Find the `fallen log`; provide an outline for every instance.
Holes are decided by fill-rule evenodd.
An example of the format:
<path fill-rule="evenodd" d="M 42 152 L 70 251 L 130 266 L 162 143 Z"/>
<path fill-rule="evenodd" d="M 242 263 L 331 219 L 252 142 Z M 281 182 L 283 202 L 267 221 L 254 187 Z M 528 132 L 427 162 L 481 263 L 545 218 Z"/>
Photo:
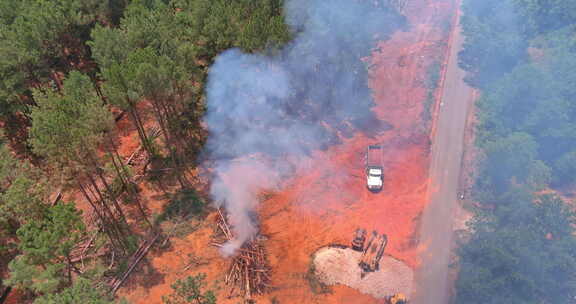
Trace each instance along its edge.
<path fill-rule="evenodd" d="M 130 156 L 124 163 L 126 165 L 130 165 L 132 161 L 134 158 L 135 157 L 141 153 L 144 148 L 142 145 L 139 145 L 138 147 Z M 150 139 L 157 137 L 158 137 L 161 131 L 159 127 L 155 127 L 148 129 L 148 132 L 147 132 Z M 148 162 L 150 161 L 149 159 Z"/>
<path fill-rule="evenodd" d="M 134 259 L 133 261 L 127 270 L 122 276 L 120 280 L 116 280 L 113 284 L 111 292 L 112 296 L 117 291 L 133 270 L 142 259 L 147 253 L 152 246 L 160 236 L 162 234 L 158 233 L 154 238 L 149 241 L 144 243 L 137 251 L 137 255 L 133 255 Z"/>
<path fill-rule="evenodd" d="M 232 233 L 227 223 L 226 219 L 222 213 L 220 208 L 217 209 L 220 216 L 221 222 L 221 223 L 218 223 L 220 228 L 222 229 L 222 231 L 228 239 L 231 239 L 232 237 Z M 222 222 L 223 226 L 221 225 Z"/>
<path fill-rule="evenodd" d="M 73 263 L 82 262 L 83 259 L 91 258 L 95 258 L 99 257 L 104 256 L 108 253 L 105 252 L 101 252 L 97 253 L 84 256 L 79 256 L 71 258 L 70 262 L 71 261 Z"/>
<path fill-rule="evenodd" d="M 96 238 L 99 232 L 99 230 L 93 234 L 93 235 L 89 240 L 89 241 L 84 247 L 80 255 L 80 258 L 82 263 L 82 267 L 84 267 L 84 263 L 83 258 L 87 251 L 89 249 Z"/>
<path fill-rule="evenodd" d="M 142 148 L 141 144 L 130 156 L 125 162 L 125 165 L 130 165 L 131 162 L 134 157 L 138 154 L 139 154 Z"/>
<path fill-rule="evenodd" d="M 51 207 L 54 207 L 62 198 L 62 193 L 60 190 L 57 195 L 53 201 L 52 200 Z"/>
<path fill-rule="evenodd" d="M 114 118 L 115 120 L 115 122 L 117 122 L 123 118 L 123 117 L 126 113 L 125 109 L 124 111 L 123 109 L 121 113 L 120 111 L 120 114 Z"/>
<path fill-rule="evenodd" d="M 175 223 L 165 238 L 160 247 L 162 247 L 166 246 L 167 243 L 175 230 L 182 222 Z"/>
<path fill-rule="evenodd" d="M 111 270 L 114 264 L 115 258 L 115 252 L 116 251 L 112 250 L 112 255 L 110 264 L 108 268 L 108 270 Z"/>

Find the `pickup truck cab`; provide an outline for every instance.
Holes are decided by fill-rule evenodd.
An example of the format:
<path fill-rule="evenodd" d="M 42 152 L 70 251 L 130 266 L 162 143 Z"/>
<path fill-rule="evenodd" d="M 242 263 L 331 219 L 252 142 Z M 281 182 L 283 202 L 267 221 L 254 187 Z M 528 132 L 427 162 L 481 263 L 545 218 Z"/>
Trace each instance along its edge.
<path fill-rule="evenodd" d="M 367 187 L 369 191 L 376 192 L 380 191 L 383 187 L 383 177 L 382 154 L 382 147 L 377 145 L 372 145 L 368 147 L 366 155 L 366 175 Z"/>

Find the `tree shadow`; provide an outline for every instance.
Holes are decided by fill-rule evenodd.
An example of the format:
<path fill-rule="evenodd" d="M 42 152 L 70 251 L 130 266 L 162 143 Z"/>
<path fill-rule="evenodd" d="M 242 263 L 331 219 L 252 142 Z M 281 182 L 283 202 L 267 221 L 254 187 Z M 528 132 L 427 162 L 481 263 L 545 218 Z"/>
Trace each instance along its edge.
<path fill-rule="evenodd" d="M 148 290 L 149 289 L 160 284 L 165 283 L 165 277 L 166 275 L 156 270 L 147 258 L 143 258 L 140 262 L 127 281 L 124 286 L 129 288 L 142 287 Z"/>

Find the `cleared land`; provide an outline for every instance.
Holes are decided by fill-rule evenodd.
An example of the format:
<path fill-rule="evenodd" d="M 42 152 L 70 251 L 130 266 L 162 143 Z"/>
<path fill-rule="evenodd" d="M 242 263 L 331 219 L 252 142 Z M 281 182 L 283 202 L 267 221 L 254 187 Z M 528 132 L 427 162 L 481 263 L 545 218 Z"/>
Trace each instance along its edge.
<path fill-rule="evenodd" d="M 324 247 L 315 253 L 313 262 L 316 276 L 325 284 L 329 285 L 342 284 L 379 299 L 391 296 L 400 293 L 408 296 L 412 291 L 413 273 L 412 269 L 402 262 L 392 257 L 385 255 L 380 259 L 379 266 L 379 270 L 367 273 L 362 279 L 361 274 L 361 270 L 358 263 L 361 257 L 361 252 L 355 251 L 350 248 Z"/>
<path fill-rule="evenodd" d="M 294 177 L 285 181 L 281 188 L 262 197 L 258 211 L 261 231 L 268 239 L 265 244 L 272 273 L 272 293 L 254 298 L 258 302 L 266 303 L 274 299 L 282 303 L 353 303 L 362 304 L 383 302 L 352 288 L 339 284 L 331 287 L 332 293 L 317 293 L 311 287 L 307 275 L 314 253 L 320 248 L 329 244 L 348 244 L 357 228 L 376 230 L 387 235 L 389 241 L 385 254 L 393 257 L 413 269 L 418 268 L 421 249 L 418 239 L 421 215 L 427 203 L 428 175 L 430 146 L 429 129 L 430 121 L 426 121 L 426 101 L 430 91 L 426 83 L 431 64 L 444 61 L 447 40 L 455 6 L 454 0 L 410 0 L 405 10 L 409 26 L 405 31 L 398 31 L 389 40 L 378 43 L 371 57 L 363 59 L 369 64 L 370 85 L 375 103 L 373 110 L 382 124 L 393 128 L 383 128 L 376 134 L 368 136 L 359 132 L 343 139 L 341 144 L 322 151 L 312 151 L 310 159 Z M 207 273 L 207 282 L 223 282 L 229 260 L 222 258 L 215 247 L 210 245 L 216 217 L 214 213 L 192 233 L 181 239 L 172 239 L 168 249 L 151 253 L 143 270 L 132 276 L 120 293 L 132 303 L 161 303 L 161 296 L 170 293 L 170 286 L 175 280 L 200 272 Z M 374 195 L 366 190 L 363 159 L 367 145 L 379 143 L 384 147 L 385 178 L 383 191 Z M 239 298 L 227 298 L 228 292 L 218 292 L 218 303 L 238 303 Z M 194 267 L 188 267 L 191 257 L 203 261 Z M 152 200 L 151 204 L 163 205 L 158 200 Z"/>

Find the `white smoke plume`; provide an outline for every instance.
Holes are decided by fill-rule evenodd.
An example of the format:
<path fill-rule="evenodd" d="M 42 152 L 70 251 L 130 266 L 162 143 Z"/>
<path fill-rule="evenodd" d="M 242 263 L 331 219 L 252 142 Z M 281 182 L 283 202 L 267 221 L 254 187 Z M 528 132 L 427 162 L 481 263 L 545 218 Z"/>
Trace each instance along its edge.
<path fill-rule="evenodd" d="M 281 179 L 291 175 L 295 167 L 315 149 L 324 149 L 339 142 L 341 137 L 348 137 L 358 130 L 369 135 L 372 130 L 383 128 L 370 109 L 373 104 L 370 91 L 367 86 L 367 67 L 362 58 L 368 56 L 374 47 L 376 41 L 384 39 L 402 24 L 402 18 L 384 4 L 388 1 L 340 0 L 287 0 L 285 6 L 287 21 L 296 35 L 296 39 L 275 55 L 271 56 L 244 53 L 237 49 L 229 50 L 219 55 L 210 69 L 207 87 L 207 112 L 205 118 L 209 133 L 205 156 L 214 163 L 215 176 L 211 185 L 211 194 L 214 201 L 226 208 L 236 239 L 226 244 L 221 253 L 231 255 L 247 240 L 257 232 L 257 222 L 253 214 L 258 203 L 257 194 L 261 189 L 278 187 Z"/>

